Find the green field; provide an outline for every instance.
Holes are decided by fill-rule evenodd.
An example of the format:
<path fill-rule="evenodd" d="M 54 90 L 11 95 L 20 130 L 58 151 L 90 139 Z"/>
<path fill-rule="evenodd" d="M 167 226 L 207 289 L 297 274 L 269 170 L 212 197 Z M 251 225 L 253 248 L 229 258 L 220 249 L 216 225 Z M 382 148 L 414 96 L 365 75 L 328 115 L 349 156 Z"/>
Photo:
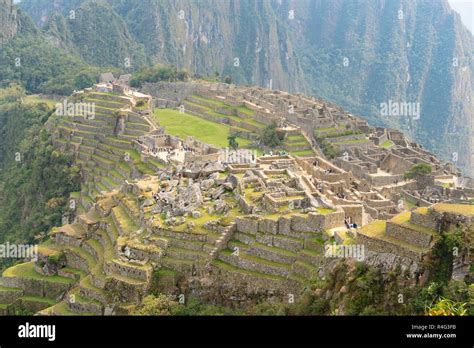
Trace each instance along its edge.
<path fill-rule="evenodd" d="M 16 277 L 30 279 L 41 280 L 49 282 L 58 283 L 68 284 L 73 282 L 73 280 L 69 278 L 64 277 L 55 275 L 56 276 L 46 276 L 36 272 L 34 268 L 34 262 L 28 262 L 13 266 L 7 269 L 3 273 L 3 277 Z"/>
<path fill-rule="evenodd" d="M 206 120 L 196 116 L 170 109 L 157 109 L 154 114 L 155 118 L 161 126 L 165 127 L 166 133 L 177 136 L 184 140 L 186 137 L 191 136 L 200 141 L 220 147 L 227 147 L 228 143 L 227 136 L 229 135 L 230 127 L 226 125 Z M 243 138 L 238 138 L 237 141 L 241 147 L 245 147 L 251 144 L 251 141 Z"/>
<path fill-rule="evenodd" d="M 382 144 L 380 146 L 387 149 L 393 146 L 394 145 L 393 141 L 389 140 L 387 140 Z"/>
<path fill-rule="evenodd" d="M 58 102 L 54 100 L 46 98 L 43 98 L 38 95 L 30 95 L 25 98 L 25 102 L 28 104 L 32 105 L 34 104 L 45 103 L 48 107 L 53 108 L 55 107 Z"/>

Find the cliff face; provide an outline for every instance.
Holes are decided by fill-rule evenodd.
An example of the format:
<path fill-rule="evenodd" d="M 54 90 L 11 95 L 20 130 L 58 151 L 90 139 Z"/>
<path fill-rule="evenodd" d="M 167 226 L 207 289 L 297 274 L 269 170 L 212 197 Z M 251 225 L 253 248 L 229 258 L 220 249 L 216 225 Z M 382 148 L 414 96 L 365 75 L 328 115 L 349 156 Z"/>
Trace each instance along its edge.
<path fill-rule="evenodd" d="M 453 12 L 446 1 L 432 1 L 428 0 L 402 1 L 368 0 L 364 1 L 338 0 L 326 1 L 298 1 L 298 14 L 302 17 L 299 29 L 293 31 L 299 56 L 309 57 L 302 69 L 311 76 L 317 76 L 320 81 L 310 86 L 310 93 L 331 99 L 351 110 L 366 116 L 374 115 L 380 118 L 373 121 L 398 128 L 442 157 L 455 163 L 473 175 L 474 171 L 471 155 L 474 149 L 472 142 L 473 122 L 472 106 L 473 88 L 473 65 L 474 43 L 472 34 L 462 25 L 459 15 Z M 392 103 L 406 103 L 419 106 L 419 113 L 404 114 L 382 113 L 381 104 L 388 104 Z"/>
<path fill-rule="evenodd" d="M 0 0 L 0 47 L 9 40 L 16 34 L 18 25 L 17 20 L 17 14 L 15 9 L 12 4 L 12 0 Z"/>
<path fill-rule="evenodd" d="M 223 1 L 219 0 L 110 0 L 106 2 L 73 0 L 25 0 L 21 5 L 58 43 L 68 46 L 90 63 L 123 67 L 124 58 L 131 57 L 132 69 L 147 61 L 174 64 L 201 75 L 218 73 L 222 76 L 230 75 L 236 83 L 267 86 L 292 92 L 299 91 L 329 99 L 375 123 L 399 128 L 446 160 L 450 160 L 474 176 L 472 108 L 474 42 L 472 34 L 464 28 L 458 15 L 451 10 L 446 0 L 264 0 L 260 1 L 248 0 Z M 410 112 L 382 112 L 382 104 L 414 107 Z M 71 10 L 77 10 L 74 21 L 68 18 Z M 69 33 L 71 39 L 60 37 L 63 32 Z M 65 30 L 54 30 L 62 26 Z M 52 16 L 55 11 L 61 15 Z"/>

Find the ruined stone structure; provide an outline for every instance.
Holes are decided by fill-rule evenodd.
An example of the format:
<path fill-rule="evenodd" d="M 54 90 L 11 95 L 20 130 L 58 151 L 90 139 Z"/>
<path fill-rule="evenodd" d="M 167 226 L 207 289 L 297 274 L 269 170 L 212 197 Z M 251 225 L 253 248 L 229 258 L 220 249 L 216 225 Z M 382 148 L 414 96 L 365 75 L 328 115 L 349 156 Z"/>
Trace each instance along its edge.
<path fill-rule="evenodd" d="M 84 177 L 81 191 L 71 195 L 65 224 L 50 231 L 48 241 L 40 246 L 38 259 L 8 268 L 0 279 L 0 311 L 6 315 L 18 303 L 41 315 L 97 314 L 102 315 L 127 314 L 155 285 L 169 295 L 192 294 L 206 302 L 233 305 L 249 306 L 268 296 L 280 297 L 298 293 L 312 280 L 323 279 L 340 257 L 327 250 L 354 249 L 350 257 L 388 271 L 398 267 L 407 272 L 414 283 L 424 283 L 432 271 L 426 266 L 441 233 L 457 226 L 473 227 L 474 206 L 467 204 L 474 196 L 470 180 L 458 177 L 455 168 L 443 163 L 395 130 L 373 127 L 335 106 L 323 101 L 260 88 L 244 88 L 223 84 L 195 83 L 168 83 L 145 86 L 150 96 L 134 91 L 103 76 L 104 82 L 75 94 L 75 101 L 95 103 L 94 117 L 77 116 L 57 117 L 48 126 L 54 133 L 55 147 L 73 153 Z M 191 114 L 238 129 L 244 137 L 256 140 L 261 129 L 275 121 L 285 134 L 287 154 L 259 156 L 247 163 L 222 160 L 220 148 L 189 138 L 183 139 L 167 134 L 151 115 L 152 107 L 183 107 Z M 432 172 L 419 179 L 405 179 L 405 173 L 418 163 L 430 164 Z M 456 267 L 463 272 L 471 261 L 464 253 L 456 261 Z M 323 146 L 333 146 L 339 150 L 335 159 L 324 155 Z"/>

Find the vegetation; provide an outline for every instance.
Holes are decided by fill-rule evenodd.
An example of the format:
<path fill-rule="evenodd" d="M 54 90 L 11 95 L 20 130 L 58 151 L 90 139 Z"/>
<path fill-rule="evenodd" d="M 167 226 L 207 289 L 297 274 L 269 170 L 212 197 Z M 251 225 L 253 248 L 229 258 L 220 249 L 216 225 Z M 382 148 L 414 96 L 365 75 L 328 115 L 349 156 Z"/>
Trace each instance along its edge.
<path fill-rule="evenodd" d="M 354 130 L 348 129 L 348 130 L 333 132 L 326 133 L 321 135 L 318 135 L 318 138 L 323 139 L 330 138 L 334 138 L 352 135 L 357 135 L 362 133 L 362 132 L 358 130 Z"/>
<path fill-rule="evenodd" d="M 79 58 L 68 54 L 63 50 L 56 47 L 42 37 L 29 18 L 21 16 L 21 30 L 14 40 L 9 41 L 0 51 L 0 88 L 9 86 L 13 82 L 20 83 L 28 92 L 66 95 L 70 95 L 76 89 L 81 89 L 95 83 L 99 72 L 97 68 L 91 67 Z"/>
<path fill-rule="evenodd" d="M 230 134 L 230 127 L 224 124 L 210 121 L 201 118 L 187 113 L 181 113 L 177 110 L 165 109 L 157 109 L 155 112 L 155 116 L 160 125 L 164 126 L 167 133 L 177 136 L 184 139 L 190 135 L 200 141 L 220 147 L 224 147 L 228 146 L 228 137 Z M 251 141 L 241 138 L 237 138 L 239 145 L 246 146 L 250 145 Z"/>
<path fill-rule="evenodd" d="M 276 122 L 273 122 L 265 128 L 264 129 L 260 137 L 260 140 L 262 144 L 271 148 L 272 149 L 282 146 L 284 139 L 284 133 L 278 130 Z"/>
<path fill-rule="evenodd" d="M 329 159 L 333 159 L 337 157 L 340 153 L 341 152 L 338 146 L 333 144 L 325 139 L 316 137 L 316 139 L 321 147 L 321 151 L 322 150 L 324 155 Z"/>
<path fill-rule="evenodd" d="M 229 147 L 236 151 L 239 146 L 239 144 L 236 139 L 238 135 L 235 133 L 231 133 L 233 134 L 229 134 L 227 138 L 228 139 L 228 143 Z"/>
<path fill-rule="evenodd" d="M 387 140 L 385 141 L 380 145 L 382 148 L 386 148 L 387 149 L 393 146 L 394 144 L 394 142 L 390 140 Z"/>
<path fill-rule="evenodd" d="M 158 295 L 149 295 L 144 298 L 142 302 L 133 312 L 134 315 L 142 315 L 167 316 L 171 315 L 186 316 L 209 315 L 227 315 L 236 314 L 236 312 L 228 308 L 203 304 L 194 298 L 190 298 L 186 303 L 181 303 L 178 301 L 174 300 L 169 296 L 160 294 Z"/>
<path fill-rule="evenodd" d="M 404 178 L 407 179 L 415 179 L 420 177 L 421 176 L 427 175 L 431 173 L 432 169 L 432 167 L 428 164 L 422 163 L 414 165 L 409 171 L 408 171 L 404 174 Z"/>
<path fill-rule="evenodd" d="M 427 315 L 432 316 L 463 316 L 467 315 L 466 303 L 457 303 L 449 299 L 442 297 L 440 297 L 438 301 L 432 306 L 428 308 Z"/>
<path fill-rule="evenodd" d="M 0 240 L 32 242 L 35 236 L 41 233 L 45 234 L 51 227 L 59 225 L 70 192 L 79 191 L 79 168 L 74 165 L 70 156 L 55 149 L 44 126 L 54 112 L 45 103 L 33 104 L 22 103 L 24 92 L 18 85 L 5 90 L 0 90 L 0 155 L 0 169 L 0 194 L 3 198 L 0 202 Z"/>
<path fill-rule="evenodd" d="M 157 296 L 151 295 L 146 296 L 143 300 L 141 304 L 135 309 L 133 313 L 134 315 L 161 316 L 171 315 L 174 307 L 178 305 L 178 303 L 174 301 L 168 296 L 162 294 Z"/>
<path fill-rule="evenodd" d="M 158 65 L 153 67 L 143 67 L 137 72 L 133 74 L 129 84 L 133 87 L 141 87 L 145 83 L 154 83 L 162 81 L 186 81 L 189 77 L 188 73 L 184 70 L 179 70 L 174 66 L 164 66 Z"/>

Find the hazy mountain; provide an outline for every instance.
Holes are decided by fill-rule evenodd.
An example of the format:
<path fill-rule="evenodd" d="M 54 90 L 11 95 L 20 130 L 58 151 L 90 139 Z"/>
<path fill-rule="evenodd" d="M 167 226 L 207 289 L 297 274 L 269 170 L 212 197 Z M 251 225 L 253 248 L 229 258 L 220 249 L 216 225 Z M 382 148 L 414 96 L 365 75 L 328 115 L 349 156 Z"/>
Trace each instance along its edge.
<path fill-rule="evenodd" d="M 44 30 L 53 43 L 79 55 L 90 64 L 113 65 L 125 69 L 135 69 L 146 62 L 171 63 L 197 74 L 208 75 L 217 72 L 222 76 L 230 75 L 236 83 L 262 85 L 284 90 L 304 92 L 329 99 L 373 122 L 400 128 L 431 150 L 473 174 L 471 154 L 474 150 L 472 142 L 473 36 L 462 24 L 459 15 L 450 8 L 447 0 L 297 0 L 231 0 L 111 0 L 107 1 L 55 0 L 23 0 L 21 6 Z M 402 116 L 381 114 L 381 104 L 393 103 L 411 104 L 417 112 Z"/>
<path fill-rule="evenodd" d="M 0 0 L 0 47 L 7 41 L 13 37 L 16 33 L 17 29 L 17 21 L 16 19 L 17 15 L 16 10 L 13 6 L 10 0 Z"/>

